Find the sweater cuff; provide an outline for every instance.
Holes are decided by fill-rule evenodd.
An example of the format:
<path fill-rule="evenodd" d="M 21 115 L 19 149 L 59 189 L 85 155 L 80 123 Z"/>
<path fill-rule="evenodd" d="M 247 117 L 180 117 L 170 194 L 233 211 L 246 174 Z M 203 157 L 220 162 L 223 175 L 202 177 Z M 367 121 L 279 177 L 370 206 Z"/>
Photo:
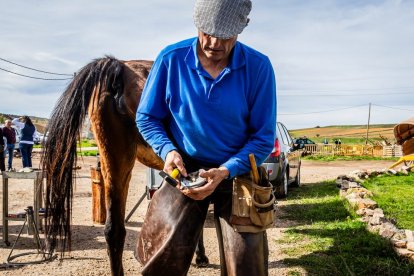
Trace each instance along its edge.
<path fill-rule="evenodd" d="M 222 164 L 221 166 L 225 167 L 229 170 L 229 174 L 228 178 L 230 179 L 233 178 L 238 175 L 238 171 L 239 171 L 237 162 L 233 160 L 228 160 L 228 161 Z"/>
<path fill-rule="evenodd" d="M 173 150 L 177 150 L 177 148 L 172 144 L 168 144 L 164 146 L 163 147 L 160 153 L 160 156 L 164 162 L 165 162 L 167 154 L 171 151 Z"/>

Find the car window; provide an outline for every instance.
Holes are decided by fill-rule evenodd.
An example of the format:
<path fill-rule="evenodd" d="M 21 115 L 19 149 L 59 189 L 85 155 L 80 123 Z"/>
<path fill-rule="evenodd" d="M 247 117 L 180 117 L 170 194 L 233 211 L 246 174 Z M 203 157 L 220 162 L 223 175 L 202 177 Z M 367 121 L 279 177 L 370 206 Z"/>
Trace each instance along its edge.
<path fill-rule="evenodd" d="M 289 140 L 288 136 L 287 136 L 285 131 L 284 128 L 283 124 L 279 123 L 278 123 L 280 135 L 280 137 L 282 137 L 283 144 L 288 145 L 289 145 L 289 144 L 291 140 Z"/>
<path fill-rule="evenodd" d="M 286 137 L 287 141 L 287 145 L 293 144 L 292 143 L 292 139 L 288 131 L 284 125 L 281 125 Z"/>
<path fill-rule="evenodd" d="M 281 126 L 278 122 L 277 127 L 277 136 L 282 142 L 282 143 L 286 145 L 287 143 L 287 139 L 281 130 Z"/>

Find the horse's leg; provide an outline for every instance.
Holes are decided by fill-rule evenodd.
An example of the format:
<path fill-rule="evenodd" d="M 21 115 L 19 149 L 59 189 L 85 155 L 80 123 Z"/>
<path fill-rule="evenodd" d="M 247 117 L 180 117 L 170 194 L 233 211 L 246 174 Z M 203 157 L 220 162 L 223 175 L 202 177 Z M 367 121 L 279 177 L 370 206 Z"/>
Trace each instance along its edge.
<path fill-rule="evenodd" d="M 99 106 L 90 113 L 92 129 L 94 133 L 100 151 L 101 169 L 104 180 L 107 212 L 107 217 L 105 225 L 105 236 L 110 263 L 112 275 L 123 275 L 122 257 L 126 233 L 124 221 L 125 213 L 125 209 L 129 184 L 133 167 L 135 163 L 137 148 L 137 137 L 133 131 L 135 127 L 134 121 L 115 112 L 109 112 L 113 110 L 110 101 L 101 101 Z"/>
<path fill-rule="evenodd" d="M 105 230 L 104 232 L 107 245 L 108 254 L 110 258 L 110 263 L 112 275 L 123 275 L 122 257 L 126 234 L 124 222 L 125 208 L 132 167 L 121 171 L 108 170 L 106 178 L 104 175 L 105 183 L 105 189 L 107 209 L 107 217 L 105 225 Z M 107 179 L 111 179 L 108 183 Z"/>
<path fill-rule="evenodd" d="M 205 253 L 205 250 L 203 238 L 203 231 L 202 229 L 200 236 L 196 249 L 196 265 L 200 267 L 204 267 L 208 265 L 209 264 L 209 260 Z"/>

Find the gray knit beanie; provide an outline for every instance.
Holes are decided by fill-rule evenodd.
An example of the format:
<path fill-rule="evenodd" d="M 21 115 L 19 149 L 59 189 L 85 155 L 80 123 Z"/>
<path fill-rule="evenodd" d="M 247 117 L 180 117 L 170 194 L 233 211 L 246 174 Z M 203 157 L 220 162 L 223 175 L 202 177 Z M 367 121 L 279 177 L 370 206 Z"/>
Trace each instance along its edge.
<path fill-rule="evenodd" d="M 217 38 L 226 39 L 233 37 L 241 33 L 247 25 L 249 21 L 248 16 L 252 7 L 252 2 L 249 0 L 196 0 L 193 17 L 195 25 L 200 31 Z"/>

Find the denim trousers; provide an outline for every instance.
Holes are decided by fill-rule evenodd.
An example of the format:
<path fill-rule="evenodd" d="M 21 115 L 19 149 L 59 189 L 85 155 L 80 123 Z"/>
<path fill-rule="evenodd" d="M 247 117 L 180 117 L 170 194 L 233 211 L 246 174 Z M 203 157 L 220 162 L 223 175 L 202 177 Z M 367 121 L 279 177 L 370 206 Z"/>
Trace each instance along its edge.
<path fill-rule="evenodd" d="M 20 143 L 19 146 L 20 151 L 22 156 L 22 160 L 23 166 L 24 168 L 28 167 L 32 167 L 32 153 L 33 145 L 31 144 L 26 144 Z"/>
<path fill-rule="evenodd" d="M 10 169 L 14 166 L 12 166 L 13 157 L 13 153 L 15 148 L 15 144 L 7 144 L 8 158 L 8 169 Z"/>

